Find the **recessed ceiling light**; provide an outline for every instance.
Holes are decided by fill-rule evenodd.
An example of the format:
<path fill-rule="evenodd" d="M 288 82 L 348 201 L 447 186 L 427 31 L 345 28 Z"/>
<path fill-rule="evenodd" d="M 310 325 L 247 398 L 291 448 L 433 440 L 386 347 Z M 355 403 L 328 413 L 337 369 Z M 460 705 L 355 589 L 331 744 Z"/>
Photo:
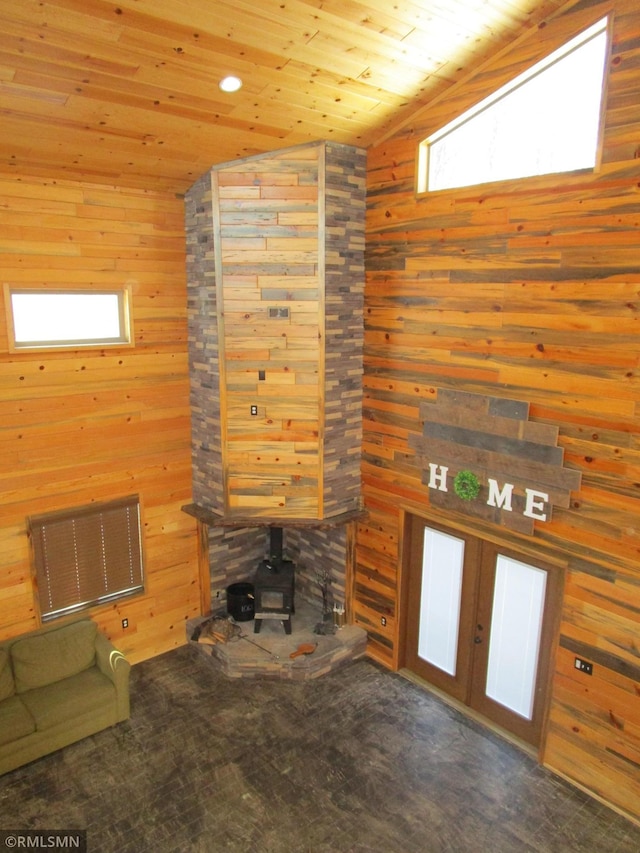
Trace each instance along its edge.
<path fill-rule="evenodd" d="M 227 76 L 220 81 L 219 84 L 220 89 L 225 92 L 234 92 L 239 90 L 242 86 L 242 80 L 235 76 Z"/>

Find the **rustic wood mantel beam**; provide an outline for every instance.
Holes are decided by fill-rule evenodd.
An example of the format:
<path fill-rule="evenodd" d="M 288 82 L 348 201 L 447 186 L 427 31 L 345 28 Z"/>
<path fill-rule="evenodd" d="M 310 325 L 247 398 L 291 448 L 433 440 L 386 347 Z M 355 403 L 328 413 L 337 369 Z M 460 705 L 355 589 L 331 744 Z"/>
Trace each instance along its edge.
<path fill-rule="evenodd" d="M 367 511 L 363 509 L 348 511 L 328 518 L 320 519 L 287 518 L 235 517 L 224 517 L 198 504 L 189 504 L 182 507 L 182 511 L 197 519 L 198 521 L 211 527 L 245 528 L 252 527 L 287 527 L 294 528 L 327 529 L 337 528 L 366 517 Z"/>

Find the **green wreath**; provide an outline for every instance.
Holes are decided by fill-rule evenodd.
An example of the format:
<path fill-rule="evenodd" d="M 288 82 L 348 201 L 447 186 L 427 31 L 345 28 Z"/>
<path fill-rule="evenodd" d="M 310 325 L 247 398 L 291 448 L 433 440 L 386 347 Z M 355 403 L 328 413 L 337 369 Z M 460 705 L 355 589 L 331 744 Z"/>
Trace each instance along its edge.
<path fill-rule="evenodd" d="M 454 490 L 457 496 L 463 500 L 468 501 L 474 500 L 478 496 L 480 489 L 480 484 L 476 475 L 472 472 L 468 470 L 462 470 L 456 476 L 454 480 Z"/>

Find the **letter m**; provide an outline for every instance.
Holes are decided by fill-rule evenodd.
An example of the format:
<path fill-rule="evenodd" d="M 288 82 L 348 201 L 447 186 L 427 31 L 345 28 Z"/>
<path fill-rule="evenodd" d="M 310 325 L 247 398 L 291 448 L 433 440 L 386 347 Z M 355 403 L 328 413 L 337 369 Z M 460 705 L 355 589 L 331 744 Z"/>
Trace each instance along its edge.
<path fill-rule="evenodd" d="M 488 478 L 489 490 L 489 495 L 487 501 L 487 505 L 502 508 L 507 511 L 512 511 L 512 494 L 514 486 L 506 482 L 501 491 L 498 482 L 494 479 Z"/>

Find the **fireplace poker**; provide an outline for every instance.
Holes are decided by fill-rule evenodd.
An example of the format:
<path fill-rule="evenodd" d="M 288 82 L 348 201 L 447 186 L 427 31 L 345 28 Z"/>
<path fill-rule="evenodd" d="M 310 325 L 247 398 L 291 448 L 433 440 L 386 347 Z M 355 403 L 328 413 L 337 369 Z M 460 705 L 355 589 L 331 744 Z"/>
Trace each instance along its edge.
<path fill-rule="evenodd" d="M 276 660 L 280 659 L 279 655 L 275 654 L 270 650 L 263 646 L 250 639 L 247 635 L 241 634 L 239 639 L 244 639 L 251 644 L 265 652 L 271 656 Z"/>

